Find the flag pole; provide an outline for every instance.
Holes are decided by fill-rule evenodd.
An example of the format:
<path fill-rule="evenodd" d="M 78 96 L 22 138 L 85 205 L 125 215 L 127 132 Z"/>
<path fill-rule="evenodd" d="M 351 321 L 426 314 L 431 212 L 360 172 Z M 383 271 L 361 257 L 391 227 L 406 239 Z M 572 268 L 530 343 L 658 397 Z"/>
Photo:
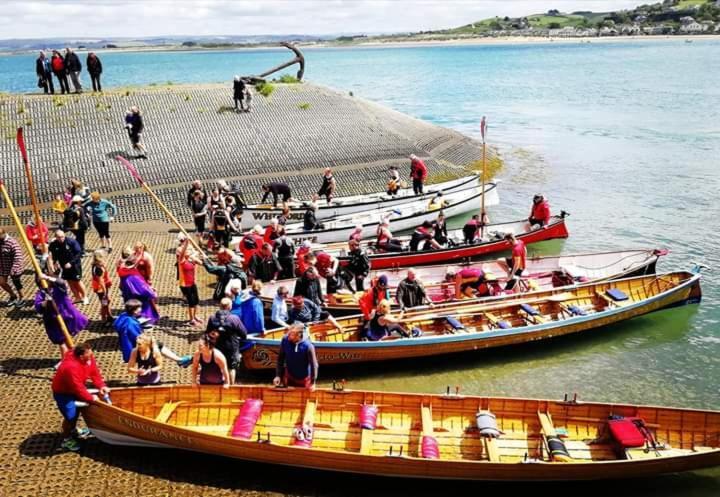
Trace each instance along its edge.
<path fill-rule="evenodd" d="M 481 195 L 480 236 L 481 240 L 484 235 L 484 229 L 486 221 L 485 198 L 486 172 L 486 131 L 487 129 L 486 116 L 483 116 L 480 123 L 482 142 L 482 168 Z"/>
<path fill-rule="evenodd" d="M 33 210 L 35 224 L 39 234 L 40 240 L 41 253 L 46 255 L 48 250 L 47 241 L 43 232 L 42 225 L 42 220 L 39 209 L 33 178 L 26 146 L 25 144 L 23 127 L 19 127 L 17 130 L 17 144 L 20 150 L 23 161 L 25 173 L 27 179 L 31 202 Z M 34 250 L 31 254 L 31 257 L 34 258 Z"/>
<path fill-rule="evenodd" d="M 116 159 L 125 166 L 133 177 L 148 194 L 174 225 L 185 235 L 196 250 L 204 257 L 205 253 L 193 237 L 191 237 L 172 213 L 157 196 L 149 186 L 143 179 L 133 164 L 123 157 L 118 155 Z"/>
<path fill-rule="evenodd" d="M 35 257 L 33 247 L 24 230 L 13 203 L 8 193 L 4 183 L 0 178 L 0 191 L 10 212 L 16 226 L 21 239 L 29 256 L 39 284 L 43 291 L 47 292 L 48 288 L 47 282 L 43 277 L 43 273 L 38 261 Z M 57 322 L 63 334 L 65 343 L 69 348 L 73 348 L 74 344 L 73 340 L 68 330 L 64 320 L 58 309 L 54 299 L 50 298 L 49 301 L 53 307 L 56 315 Z"/>

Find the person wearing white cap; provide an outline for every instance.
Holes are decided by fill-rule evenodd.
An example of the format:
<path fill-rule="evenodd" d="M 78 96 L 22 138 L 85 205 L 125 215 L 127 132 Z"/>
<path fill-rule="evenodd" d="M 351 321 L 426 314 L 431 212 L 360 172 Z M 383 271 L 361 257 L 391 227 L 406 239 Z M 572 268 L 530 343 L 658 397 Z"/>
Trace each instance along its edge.
<path fill-rule="evenodd" d="M 424 162 L 412 153 L 409 157 L 411 161 L 411 168 L 410 175 L 413 185 L 413 190 L 416 195 L 423 194 L 423 186 L 428 174 L 428 170 Z"/>
<path fill-rule="evenodd" d="M 84 257 L 85 253 L 85 238 L 86 232 L 89 227 L 89 222 L 88 215 L 83 205 L 83 199 L 80 195 L 76 195 L 71 198 L 71 203 L 67 208 L 63 214 L 63 221 L 62 226 L 65 231 L 71 232 L 80 246 Z"/>
<path fill-rule="evenodd" d="M 244 103 L 243 103 L 245 96 L 245 84 L 238 74 L 234 76 L 233 88 L 234 110 L 239 113 L 245 111 Z"/>

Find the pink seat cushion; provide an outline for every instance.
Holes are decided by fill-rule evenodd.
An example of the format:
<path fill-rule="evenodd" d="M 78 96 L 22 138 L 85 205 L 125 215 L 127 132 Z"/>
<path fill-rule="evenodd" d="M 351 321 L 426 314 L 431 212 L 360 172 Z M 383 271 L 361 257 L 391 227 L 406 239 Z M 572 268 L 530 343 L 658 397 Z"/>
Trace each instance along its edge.
<path fill-rule="evenodd" d="M 262 412 L 263 402 L 261 399 L 256 399 L 252 398 L 246 400 L 241 407 L 238 415 L 234 423 L 231 433 L 232 436 L 238 438 L 249 439 L 252 435 L 256 424 Z"/>

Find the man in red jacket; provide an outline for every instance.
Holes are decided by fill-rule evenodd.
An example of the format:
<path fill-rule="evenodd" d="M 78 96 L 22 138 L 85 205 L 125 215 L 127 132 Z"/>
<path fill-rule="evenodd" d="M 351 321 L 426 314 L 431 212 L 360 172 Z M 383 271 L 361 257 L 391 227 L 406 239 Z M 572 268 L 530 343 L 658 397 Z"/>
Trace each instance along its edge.
<path fill-rule="evenodd" d="M 536 194 L 533 198 L 533 205 L 528 220 L 531 226 L 537 225 L 544 226 L 550 223 L 549 222 L 551 217 L 550 207 L 548 203 L 541 194 Z"/>
<path fill-rule="evenodd" d="M 413 190 L 416 195 L 423 193 L 423 185 L 429 171 L 423 161 L 413 154 L 412 153 L 409 157 L 411 161 L 411 169 L 410 174 L 413 184 Z"/>
<path fill-rule="evenodd" d="M 76 427 L 80 412 L 79 413 L 77 402 L 89 403 L 98 400 L 98 396 L 90 393 L 86 386 L 86 381 L 91 380 L 94 386 L 99 389 L 100 396 L 104 398 L 108 395 L 109 391 L 97 366 L 90 343 L 85 342 L 77 345 L 65 355 L 58 368 L 52 381 L 53 396 L 63 417 L 62 429 L 63 441 L 61 447 L 74 452 L 79 450 L 78 438 L 89 435 L 87 428 L 79 432 Z"/>

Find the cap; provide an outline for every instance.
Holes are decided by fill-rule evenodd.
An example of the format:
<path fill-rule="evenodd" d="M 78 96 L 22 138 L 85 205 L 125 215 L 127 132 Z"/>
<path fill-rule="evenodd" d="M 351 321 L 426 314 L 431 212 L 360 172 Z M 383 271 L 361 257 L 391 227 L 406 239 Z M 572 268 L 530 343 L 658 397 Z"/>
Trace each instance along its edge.
<path fill-rule="evenodd" d="M 378 277 L 378 284 L 380 284 L 384 286 L 387 286 L 388 284 L 388 276 L 383 274 Z"/>
<path fill-rule="evenodd" d="M 72 203 L 78 202 L 82 202 L 83 200 L 82 196 L 76 195 L 72 197 Z"/>
<path fill-rule="evenodd" d="M 307 248 L 311 248 L 312 245 L 310 241 L 308 240 L 304 240 L 301 245 L 301 247 Z"/>

